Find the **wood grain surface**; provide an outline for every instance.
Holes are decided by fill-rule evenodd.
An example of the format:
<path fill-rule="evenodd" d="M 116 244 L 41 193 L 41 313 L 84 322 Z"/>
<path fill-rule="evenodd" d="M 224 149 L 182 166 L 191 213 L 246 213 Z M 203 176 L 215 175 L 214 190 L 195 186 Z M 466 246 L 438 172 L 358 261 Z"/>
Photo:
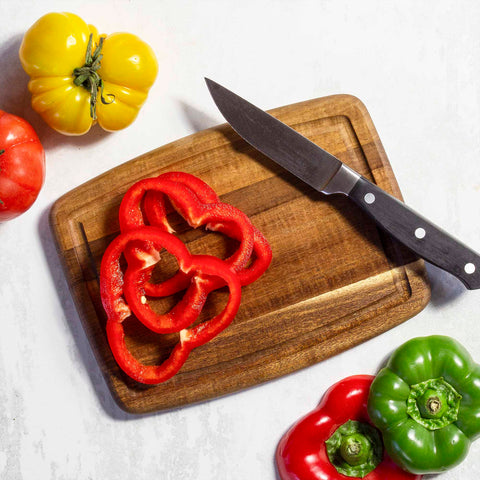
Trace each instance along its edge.
<path fill-rule="evenodd" d="M 249 146 L 226 124 L 191 135 L 145 154 L 99 176 L 63 196 L 52 207 L 50 220 L 67 278 L 81 321 L 112 394 L 122 408 L 130 412 L 141 413 L 172 408 L 227 394 L 264 382 L 318 362 L 388 330 L 418 313 L 429 302 L 430 292 L 423 261 L 387 236 L 348 199 L 341 196 L 326 196 L 314 191 Z M 270 241 L 273 252 L 273 262 L 262 278 L 242 290 L 242 305 L 232 324 L 211 342 L 193 351 L 180 372 L 170 380 L 157 386 L 140 385 L 123 374 L 114 361 L 105 334 L 105 316 L 99 295 L 98 277 L 99 265 L 106 246 L 119 233 L 118 208 L 123 195 L 135 181 L 172 170 L 188 172 L 198 176 L 212 186 L 224 201 L 232 204 L 245 212 Z M 401 194 L 381 143 L 367 110 L 357 98 L 347 95 L 336 95 L 278 108 L 270 112 L 399 199 Z M 134 317 L 126 320 L 127 344 L 134 355 L 146 364 L 156 364 L 166 357 L 177 340 L 177 334 L 158 335 L 146 330 Z M 192 252 L 225 256 L 235 246 L 220 234 L 191 229 L 173 213 L 171 218 L 179 235 Z M 210 296 L 201 318 L 209 319 L 225 300 L 227 293 L 219 291 Z M 176 264 L 167 257 L 156 275 L 160 278 L 173 272 Z M 171 298 L 153 304 L 158 311 L 164 311 L 177 299 Z"/>

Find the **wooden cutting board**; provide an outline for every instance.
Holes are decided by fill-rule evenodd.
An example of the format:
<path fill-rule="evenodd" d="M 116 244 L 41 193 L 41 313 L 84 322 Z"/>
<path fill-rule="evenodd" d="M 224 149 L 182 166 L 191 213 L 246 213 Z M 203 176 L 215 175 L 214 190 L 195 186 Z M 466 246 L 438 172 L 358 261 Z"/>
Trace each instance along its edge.
<path fill-rule="evenodd" d="M 430 293 L 423 262 L 384 233 L 351 202 L 343 196 L 324 196 L 299 181 L 248 145 L 226 124 L 192 135 L 143 155 L 97 177 L 60 198 L 52 208 L 50 219 L 68 282 L 86 333 L 113 395 L 121 407 L 129 412 L 140 413 L 171 408 L 219 396 L 252 386 L 316 363 L 384 332 L 418 313 L 429 301 Z M 210 184 L 223 200 L 243 210 L 270 241 L 273 252 L 273 263 L 260 280 L 242 289 L 242 305 L 233 323 L 210 343 L 194 350 L 179 373 L 169 381 L 156 386 L 142 386 L 122 374 L 112 356 L 105 335 L 106 318 L 99 298 L 98 271 L 103 252 L 110 241 L 119 233 L 118 208 L 124 193 L 136 181 L 172 170 L 192 173 Z M 398 198 L 401 194 L 381 143 L 367 110 L 357 98 L 346 95 L 336 95 L 274 109 L 271 113 Z M 153 334 L 132 318 L 126 322 L 127 343 L 133 354 L 146 364 L 157 364 L 168 355 L 177 336 Z M 225 255 L 232 247 L 222 235 L 189 229 L 182 220 L 173 216 L 178 233 L 193 253 Z M 226 293 L 216 292 L 209 299 L 201 318 L 208 319 L 225 301 Z M 153 305 L 160 310 L 168 308 L 169 304 L 163 302 Z"/>

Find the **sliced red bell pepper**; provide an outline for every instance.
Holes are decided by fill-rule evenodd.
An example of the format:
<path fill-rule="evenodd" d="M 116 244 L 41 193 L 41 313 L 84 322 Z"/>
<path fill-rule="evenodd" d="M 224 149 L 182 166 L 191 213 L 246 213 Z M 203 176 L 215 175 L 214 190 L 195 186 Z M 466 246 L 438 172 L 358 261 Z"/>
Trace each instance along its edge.
<path fill-rule="evenodd" d="M 248 285 L 256 280 L 265 272 L 272 260 L 272 252 L 269 244 L 263 234 L 254 226 L 253 260 L 247 267 L 236 260 L 235 255 L 225 260 L 237 272 L 242 286 Z M 182 172 L 168 172 L 156 178 L 174 181 L 188 187 L 203 204 L 219 203 L 220 199 L 212 188 L 196 176 Z M 168 231 L 174 231 L 168 222 L 164 195 L 151 191 L 146 194 L 144 201 L 144 208 L 146 216 L 150 224 L 164 227 Z M 188 285 L 188 279 L 180 272 L 169 281 L 158 284 L 147 283 L 144 288 L 147 294 L 153 296 L 162 296 L 166 294 L 172 294 L 182 290 Z M 218 231 L 241 242 L 243 234 L 237 222 L 225 221 L 218 217 L 217 223 L 210 222 L 207 227 L 211 230 Z M 207 288 L 214 290 L 222 286 L 217 279 L 212 279 Z"/>
<path fill-rule="evenodd" d="M 151 178 L 137 182 L 127 191 L 120 205 L 119 218 L 122 232 L 134 231 L 144 224 L 142 201 L 147 192 L 158 192 L 167 196 L 180 214 L 194 227 L 204 224 L 208 227 L 211 222 L 227 222 L 234 223 L 237 229 L 240 245 L 236 253 L 231 257 L 233 265 L 244 266 L 248 261 L 253 250 L 254 228 L 247 216 L 233 206 L 221 202 L 205 204 L 185 185 L 167 179 Z M 153 264 L 142 272 L 131 273 L 129 267 L 135 263 L 135 258 L 149 257 L 152 253 L 152 244 L 137 241 L 124 253 L 129 266 L 125 275 L 125 292 L 129 299 L 130 305 L 139 319 L 152 330 L 161 333 L 177 331 L 191 324 L 198 316 L 209 293 L 213 290 L 212 286 L 225 286 L 224 282 L 215 276 L 198 278 L 193 283 L 189 278 L 189 287 L 182 301 L 167 315 L 157 315 L 144 300 L 151 292 L 146 292 L 145 285 L 153 269 Z M 167 292 L 163 291 L 163 296 L 173 293 L 185 279 L 185 275 L 182 271 L 182 276 L 176 275 L 160 285 L 168 285 Z"/>
<path fill-rule="evenodd" d="M 215 203 L 203 203 L 192 190 L 180 183 L 160 178 L 149 178 L 135 183 L 126 193 L 120 205 L 119 214 L 120 228 L 122 232 L 129 231 L 145 224 L 141 207 L 141 203 L 146 193 L 150 191 L 159 192 L 168 196 L 175 209 L 185 218 L 189 225 L 195 228 L 204 225 L 209 228 L 218 223 L 234 223 L 240 233 L 240 246 L 232 257 L 231 263 L 242 267 L 246 265 L 253 251 L 254 231 L 252 224 L 245 214 L 231 205 L 219 202 Z M 166 230 L 170 229 L 164 226 Z"/>
<path fill-rule="evenodd" d="M 206 272 L 191 269 L 187 271 L 181 269 L 180 271 L 190 274 L 191 280 L 191 285 L 185 292 L 182 298 L 168 313 L 158 314 L 151 308 L 147 299 L 147 295 L 144 288 L 151 276 L 153 265 L 146 264 L 144 268 L 132 267 L 130 263 L 124 274 L 124 287 L 123 294 L 126 301 L 130 308 L 138 319 L 147 327 L 151 330 L 157 333 L 168 333 L 177 332 L 187 327 L 195 322 L 200 314 L 208 296 L 202 285 L 201 275 L 206 275 Z"/>
<path fill-rule="evenodd" d="M 238 269 L 233 266 L 233 267 L 236 272 L 242 286 L 248 285 L 252 283 L 262 276 L 265 272 L 270 264 L 272 259 L 272 251 L 268 241 L 262 233 L 254 226 L 254 239 L 252 256 L 253 258 L 252 262 L 248 265 Z M 230 237 L 239 240 L 241 237 L 241 233 L 235 224 L 230 223 L 228 224 L 220 224 L 216 226 L 215 230 L 219 231 L 226 234 Z M 212 287 L 213 289 L 221 287 L 221 285 L 213 283 Z M 225 259 L 227 263 L 232 264 L 231 259 Z"/>
<path fill-rule="evenodd" d="M 181 240 L 157 227 L 145 226 L 121 234 L 113 240 L 107 248 L 102 259 L 100 275 L 100 289 L 103 306 L 107 314 L 107 337 L 114 357 L 122 370 L 136 381 L 147 384 L 156 384 L 167 380 L 177 373 L 188 357 L 191 350 L 209 341 L 229 325 L 238 311 L 241 297 L 241 286 L 237 277 L 222 260 L 212 256 L 191 254 Z M 129 251 L 129 243 L 138 242 L 147 242 L 151 249 L 148 253 L 144 251 L 142 256 L 132 256 L 128 269 L 132 271 L 148 270 L 158 259 L 160 251 L 164 248 L 176 258 L 181 271 L 198 275 L 219 276 L 229 289 L 229 298 L 222 312 L 211 319 L 189 328 L 177 328 L 184 322 L 180 315 L 171 315 L 168 320 L 180 334 L 180 339 L 167 360 L 158 366 L 144 365 L 133 356 L 126 346 L 123 321 L 131 315 L 131 309 L 124 297 L 125 287 L 120 261 L 122 255 Z"/>
<path fill-rule="evenodd" d="M 210 186 L 194 175 L 184 172 L 173 172 L 165 172 L 157 177 L 161 180 L 170 180 L 181 184 L 188 188 L 196 195 L 200 202 L 205 204 L 218 203 L 220 200 L 216 193 Z M 145 195 L 143 203 L 143 207 L 147 221 L 151 225 L 159 226 L 171 233 L 175 232 L 168 221 L 167 216 L 166 195 L 159 191 L 148 191 Z M 157 297 L 167 296 L 175 294 L 187 288 L 190 283 L 190 277 L 179 270 L 174 276 L 160 283 L 155 284 L 148 282 L 145 285 L 145 290 L 147 295 Z"/>
<path fill-rule="evenodd" d="M 380 434 L 371 423 L 367 411 L 367 404 L 370 387 L 374 377 L 369 375 L 359 375 L 346 378 L 330 387 L 316 408 L 292 426 L 280 441 L 276 451 L 276 462 L 281 480 L 335 480 L 352 478 L 363 478 L 367 480 L 419 480 L 421 476 L 408 473 L 396 465 L 383 451 L 383 446 Z"/>
<path fill-rule="evenodd" d="M 197 177 L 189 173 L 172 171 L 161 174 L 156 178 L 177 182 L 189 188 L 203 204 L 218 203 L 220 200 L 215 191 L 207 184 Z M 173 233 L 173 229 L 170 225 L 167 219 L 167 209 L 165 201 L 165 195 L 158 191 L 150 191 L 146 193 L 144 200 L 144 208 L 146 216 L 151 225 L 163 226 L 166 231 Z"/>

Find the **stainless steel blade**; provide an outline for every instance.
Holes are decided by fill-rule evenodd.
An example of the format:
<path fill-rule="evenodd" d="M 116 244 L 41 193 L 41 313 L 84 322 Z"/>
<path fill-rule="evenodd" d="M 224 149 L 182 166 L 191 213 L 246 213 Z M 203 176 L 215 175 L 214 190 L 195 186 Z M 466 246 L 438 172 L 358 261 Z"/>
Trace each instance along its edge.
<path fill-rule="evenodd" d="M 209 79 L 205 79 L 214 101 L 224 117 L 238 134 L 254 147 L 318 191 L 322 191 L 343 165 L 341 161 L 274 117 L 217 83 Z"/>

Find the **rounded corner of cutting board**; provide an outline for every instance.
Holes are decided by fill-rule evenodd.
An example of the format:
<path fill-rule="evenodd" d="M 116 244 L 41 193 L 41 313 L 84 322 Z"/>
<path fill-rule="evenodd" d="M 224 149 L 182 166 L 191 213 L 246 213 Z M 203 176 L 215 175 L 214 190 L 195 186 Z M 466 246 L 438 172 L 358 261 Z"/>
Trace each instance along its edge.
<path fill-rule="evenodd" d="M 334 94 L 324 98 L 335 103 L 339 103 L 343 105 L 348 105 L 357 108 L 359 112 L 364 116 L 368 111 L 364 102 L 360 98 L 353 94 L 345 93 L 338 93 L 340 94 Z"/>
<path fill-rule="evenodd" d="M 65 211 L 65 208 L 69 206 L 70 200 L 70 192 L 65 194 L 57 199 L 51 206 L 49 210 L 49 221 L 51 226 L 54 227 L 58 224 L 58 218 L 61 213 Z"/>

